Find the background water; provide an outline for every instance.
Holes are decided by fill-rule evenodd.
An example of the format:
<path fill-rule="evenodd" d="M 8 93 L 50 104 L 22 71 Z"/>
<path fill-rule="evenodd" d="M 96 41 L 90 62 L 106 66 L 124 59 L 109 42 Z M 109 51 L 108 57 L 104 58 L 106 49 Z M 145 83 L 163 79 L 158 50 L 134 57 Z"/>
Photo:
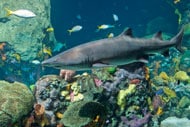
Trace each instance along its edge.
<path fill-rule="evenodd" d="M 174 12 L 175 8 L 168 4 L 167 0 L 98 0 L 94 1 L 88 0 L 52 0 L 51 3 L 51 19 L 53 26 L 55 29 L 55 36 L 58 41 L 67 43 L 67 47 L 69 48 L 87 41 L 93 40 L 101 38 L 105 38 L 111 31 L 116 35 L 122 32 L 123 28 L 130 27 L 133 29 L 134 35 L 139 37 L 146 35 L 146 30 L 148 22 L 158 17 L 164 18 L 167 24 L 163 24 L 161 21 L 158 25 L 161 28 L 156 31 L 161 30 L 165 32 L 175 34 L 178 28 L 178 16 Z M 104 24 L 112 24 L 116 26 L 115 28 L 111 29 L 103 30 L 99 32 L 95 32 L 97 26 Z M 80 32 L 74 33 L 69 37 L 67 30 L 76 25 L 82 25 L 83 28 Z M 114 22 L 112 14 L 116 14 L 119 18 L 119 22 Z M 166 25 L 170 25 L 169 30 Z M 76 18 L 80 15 L 81 19 Z M 172 0 L 168 1 L 172 3 Z"/>
<path fill-rule="evenodd" d="M 66 43 L 66 47 L 64 47 L 58 52 L 52 52 L 53 56 L 59 53 L 77 45 L 90 41 L 99 39 L 107 37 L 109 33 L 114 33 L 115 36 L 119 35 L 126 27 L 132 27 L 134 36 L 139 37 L 143 37 L 150 34 L 154 34 L 161 29 L 165 33 L 173 34 L 172 36 L 177 33 L 180 27 L 178 23 L 178 15 L 174 13 L 177 8 L 182 13 L 188 10 L 188 5 L 187 7 L 188 0 L 184 0 L 178 4 L 174 4 L 172 0 L 98 0 L 94 1 L 88 0 L 51 0 L 51 22 L 53 26 L 55 35 L 57 41 L 62 43 Z M 33 84 L 42 76 L 48 74 L 59 74 L 59 70 L 51 68 L 42 69 L 40 65 L 39 66 L 28 64 L 27 62 L 25 63 L 12 64 L 10 63 L 5 65 L 4 68 L 0 68 L 0 72 L 2 76 L 0 78 L 2 80 L 15 81 L 19 81 L 27 84 L 28 85 Z M 102 30 L 96 33 L 97 25 L 108 24 L 116 26 L 110 29 Z M 82 25 L 83 29 L 70 35 L 67 30 L 71 28 L 76 25 Z M 113 14 L 115 14 L 119 17 L 119 21 L 115 22 L 113 18 Z M 18 74 L 11 70 L 18 70 L 21 72 Z"/>

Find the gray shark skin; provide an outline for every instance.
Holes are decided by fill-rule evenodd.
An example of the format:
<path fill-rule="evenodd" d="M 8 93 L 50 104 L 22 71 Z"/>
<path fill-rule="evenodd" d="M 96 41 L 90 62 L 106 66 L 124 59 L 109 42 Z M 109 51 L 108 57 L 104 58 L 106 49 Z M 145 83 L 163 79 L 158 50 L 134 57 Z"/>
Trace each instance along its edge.
<path fill-rule="evenodd" d="M 61 69 L 78 70 L 87 70 L 98 67 L 116 66 L 125 65 L 132 62 L 136 61 L 140 58 L 141 58 L 145 55 L 154 54 L 154 53 L 166 51 L 169 48 L 175 46 L 180 52 L 181 50 L 181 44 L 183 36 L 183 27 L 179 32 L 179 33 L 170 40 L 162 40 L 162 36 L 161 38 L 162 33 L 160 32 L 156 33 L 155 36 L 149 39 L 141 38 L 134 38 L 132 34 L 132 30 L 129 28 L 125 30 L 121 33 L 121 34 L 115 37 L 111 38 L 102 39 L 82 44 L 67 50 L 57 55 L 42 62 L 42 66 L 47 66 Z"/>

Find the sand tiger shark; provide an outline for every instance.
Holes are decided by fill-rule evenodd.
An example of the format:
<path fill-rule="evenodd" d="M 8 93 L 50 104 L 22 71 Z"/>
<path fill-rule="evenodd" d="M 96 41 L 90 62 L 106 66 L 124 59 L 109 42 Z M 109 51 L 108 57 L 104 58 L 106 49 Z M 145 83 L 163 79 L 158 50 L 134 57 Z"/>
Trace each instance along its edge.
<path fill-rule="evenodd" d="M 86 70 L 98 67 L 116 66 L 125 65 L 132 62 L 137 61 L 142 58 L 146 55 L 155 54 L 153 53 L 163 52 L 174 46 L 180 51 L 182 51 L 181 48 L 181 44 L 183 36 L 183 27 L 179 32 L 179 33 L 169 40 L 163 40 L 162 37 L 162 32 L 160 31 L 156 33 L 153 37 L 149 39 L 143 38 L 139 38 L 133 37 L 132 30 L 133 29 L 129 28 L 125 30 L 121 33 L 121 34 L 115 37 L 111 38 L 107 38 L 93 41 L 82 44 L 67 50 L 42 62 L 42 66 L 47 66 L 61 69 L 78 70 Z"/>

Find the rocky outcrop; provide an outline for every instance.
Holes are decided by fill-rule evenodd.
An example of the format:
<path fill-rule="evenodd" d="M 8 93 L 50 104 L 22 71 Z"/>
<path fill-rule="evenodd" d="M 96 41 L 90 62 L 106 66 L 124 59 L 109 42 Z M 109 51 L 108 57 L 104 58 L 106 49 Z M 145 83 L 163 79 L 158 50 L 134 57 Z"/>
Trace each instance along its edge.
<path fill-rule="evenodd" d="M 189 127 L 190 124 L 190 120 L 186 118 L 182 118 L 172 117 L 168 117 L 168 118 L 164 120 L 161 122 L 161 126 L 159 127 Z"/>
<path fill-rule="evenodd" d="M 18 122 L 23 116 L 28 114 L 32 109 L 34 102 L 34 97 L 32 93 L 28 88 L 27 86 L 21 83 L 17 82 L 11 83 L 4 81 L 0 81 L 0 123 L 1 127 L 6 127 L 11 126 L 16 122 Z"/>
<path fill-rule="evenodd" d="M 44 44 L 51 43 L 51 44 L 55 43 L 54 33 L 52 31 L 51 33 L 47 32 L 46 31 L 47 28 L 51 26 L 50 19 L 50 0 L 28 0 L 22 1 L 24 0 L 18 0 L 13 2 L 12 0 L 1 0 L 0 9 L 1 7 L 0 16 L 0 35 L 1 33 L 0 40 L 1 42 L 4 41 L 8 42 L 11 46 L 12 50 L 21 55 L 21 59 L 24 61 L 32 60 L 36 58 L 37 54 L 42 50 L 42 44 Z M 7 8 L 13 11 L 21 9 L 26 9 L 31 11 L 36 14 L 36 16 L 32 18 L 26 18 L 18 17 L 14 15 L 6 16 L 6 10 L 2 10 L 5 8 Z"/>

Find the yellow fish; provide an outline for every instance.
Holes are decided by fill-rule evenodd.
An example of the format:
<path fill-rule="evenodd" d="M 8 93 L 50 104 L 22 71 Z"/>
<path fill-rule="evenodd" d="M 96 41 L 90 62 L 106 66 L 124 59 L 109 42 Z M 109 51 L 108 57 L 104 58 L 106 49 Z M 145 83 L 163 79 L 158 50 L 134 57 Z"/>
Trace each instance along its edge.
<path fill-rule="evenodd" d="M 43 53 L 48 54 L 50 56 L 52 56 L 52 50 L 50 48 L 46 47 L 43 48 Z"/>
<path fill-rule="evenodd" d="M 52 27 L 50 27 L 46 29 L 46 32 L 53 32 L 54 30 L 54 28 Z"/>
<path fill-rule="evenodd" d="M 13 53 L 12 56 L 16 58 L 15 59 L 19 62 L 21 61 L 21 55 L 18 53 Z"/>
<path fill-rule="evenodd" d="M 180 0 L 174 0 L 174 4 L 176 4 L 180 2 Z"/>
<path fill-rule="evenodd" d="M 163 113 L 163 108 L 159 106 L 157 110 L 156 115 L 162 115 Z"/>
<path fill-rule="evenodd" d="M 99 31 L 101 29 L 106 29 L 116 27 L 113 25 L 102 24 L 104 25 L 99 25 L 98 27 Z"/>
<path fill-rule="evenodd" d="M 114 37 L 114 34 L 113 33 L 109 33 L 107 37 L 110 38 Z"/>

